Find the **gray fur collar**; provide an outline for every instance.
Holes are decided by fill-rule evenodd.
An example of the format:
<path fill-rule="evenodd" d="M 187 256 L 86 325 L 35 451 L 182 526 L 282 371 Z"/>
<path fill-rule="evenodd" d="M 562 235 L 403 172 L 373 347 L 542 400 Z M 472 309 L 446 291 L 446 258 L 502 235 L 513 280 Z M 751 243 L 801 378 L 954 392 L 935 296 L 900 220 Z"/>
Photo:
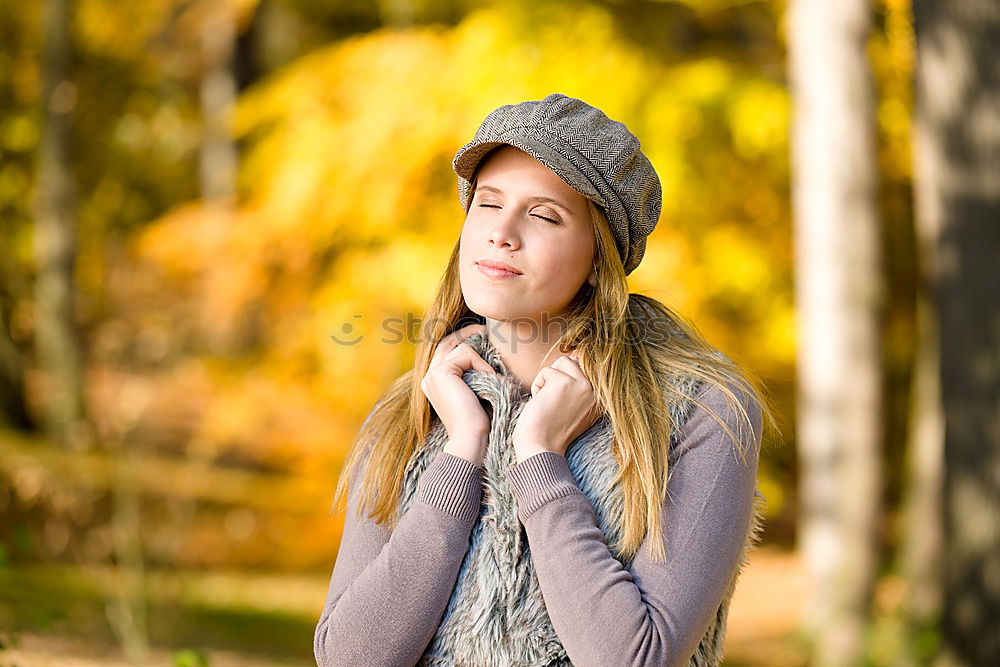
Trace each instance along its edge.
<path fill-rule="evenodd" d="M 459 570 L 456 584 L 438 629 L 418 665 L 509 666 L 572 665 L 546 612 L 524 529 L 517 517 L 517 507 L 507 474 L 515 459 L 510 435 L 531 392 L 522 392 L 483 332 L 465 339 L 499 374 L 468 370 L 462 379 L 492 407 L 491 428 L 484 464 L 485 471 L 481 511 L 471 531 L 469 548 Z M 611 545 L 618 537 L 623 511 L 623 497 L 619 485 L 611 483 L 619 467 L 613 453 L 610 422 L 604 416 L 569 445 L 566 454 L 568 466 L 576 482 L 592 504 L 606 543 Z M 400 514 L 412 504 L 421 474 L 447 442 L 447 433 L 436 417 L 428 436 L 407 464 L 399 502 Z M 721 661 L 728 605 L 740 572 L 736 572 L 717 613 L 688 667 L 715 665 Z M 684 397 L 669 407 L 678 426 L 685 421 L 698 380 L 684 377 L 675 382 Z M 761 515 L 756 510 L 741 560 L 740 570 L 760 531 Z M 626 569 L 631 560 L 619 558 Z"/>

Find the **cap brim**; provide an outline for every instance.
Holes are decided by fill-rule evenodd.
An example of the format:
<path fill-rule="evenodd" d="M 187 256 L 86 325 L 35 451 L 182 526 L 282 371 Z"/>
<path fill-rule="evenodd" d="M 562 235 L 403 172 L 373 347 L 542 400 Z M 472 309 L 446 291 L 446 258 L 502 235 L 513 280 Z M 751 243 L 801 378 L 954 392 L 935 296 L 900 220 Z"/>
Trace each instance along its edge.
<path fill-rule="evenodd" d="M 456 155 L 453 161 L 454 171 L 463 178 L 470 182 L 477 167 L 488 152 L 501 145 L 512 145 L 526 152 L 559 176 L 568 185 L 581 194 L 602 207 L 606 206 L 599 192 L 580 170 L 557 151 L 543 142 L 532 137 L 517 135 L 505 139 L 466 144 Z"/>

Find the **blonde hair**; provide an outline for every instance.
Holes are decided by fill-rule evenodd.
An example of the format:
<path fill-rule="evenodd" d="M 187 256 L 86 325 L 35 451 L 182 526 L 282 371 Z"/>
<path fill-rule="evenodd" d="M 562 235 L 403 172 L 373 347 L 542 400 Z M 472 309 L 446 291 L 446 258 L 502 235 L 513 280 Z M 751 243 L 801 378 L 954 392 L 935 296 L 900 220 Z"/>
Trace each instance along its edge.
<path fill-rule="evenodd" d="M 667 488 L 669 437 L 676 427 L 666 402 L 678 399 L 678 390 L 660 377 L 692 375 L 721 389 L 740 424 L 740 435 L 734 434 L 725 421 L 693 396 L 686 397 L 706 409 L 727 433 L 745 463 L 746 453 L 739 443 L 754 441 L 742 428 L 752 429 L 751 417 L 731 387 L 740 388 L 759 405 L 768 424 L 778 427 L 761 381 L 713 348 L 698 332 L 664 304 L 650 297 L 628 292 L 626 278 L 605 212 L 587 199 L 596 241 L 596 287 L 585 281 L 563 317 L 568 325 L 556 343 L 564 354 L 578 347 L 580 364 L 613 428 L 613 446 L 620 468 L 617 479 L 622 485 L 624 503 L 621 536 L 617 543 L 608 545 L 613 552 L 632 559 L 648 533 L 654 562 L 665 558 L 660 516 Z M 366 508 L 369 517 L 392 529 L 398 520 L 397 505 L 406 464 L 432 426 L 432 407 L 420 387 L 437 344 L 452 331 L 480 318 L 467 307 L 459 282 L 459 242 L 456 242 L 435 298 L 423 320 L 413 368 L 389 384 L 357 436 L 341 471 L 333 501 L 335 510 L 356 467 L 370 451 L 361 484 L 357 516 Z M 473 177 L 471 192 L 475 190 L 477 179 Z"/>

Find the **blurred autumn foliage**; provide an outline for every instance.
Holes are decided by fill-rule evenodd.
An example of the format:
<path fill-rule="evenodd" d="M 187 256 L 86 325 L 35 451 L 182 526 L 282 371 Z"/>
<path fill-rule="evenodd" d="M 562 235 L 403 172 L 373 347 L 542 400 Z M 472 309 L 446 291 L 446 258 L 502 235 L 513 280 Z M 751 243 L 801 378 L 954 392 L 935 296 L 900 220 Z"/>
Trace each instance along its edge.
<path fill-rule="evenodd" d="M 139 559 L 150 580 L 186 573 L 313 576 L 292 603 L 280 600 L 293 584 L 234 602 L 267 612 L 287 605 L 290 638 L 261 648 L 309 660 L 309 636 L 335 556 L 342 516 L 331 517 L 330 502 L 339 467 L 362 419 L 386 385 L 412 364 L 413 339 L 397 335 L 426 308 L 463 222 L 450 158 L 494 106 L 561 92 L 587 101 L 629 125 L 662 178 L 664 211 L 630 287 L 674 306 L 720 348 L 762 376 L 787 417 L 785 442 L 767 442 L 758 477 L 770 511 L 767 539 L 781 550 L 792 546 L 796 506 L 792 379 L 795 349 L 789 192 L 789 96 L 785 70 L 784 3 L 723 1 L 311 3 L 305 0 L 146 0 L 129 3 L 83 0 L 71 3 L 71 69 L 59 94 L 70 111 L 69 167 L 75 187 L 72 215 L 78 238 L 72 275 L 86 405 L 77 441 L 56 443 L 40 426 L 52 380 L 31 354 L 36 325 L 34 205 L 43 125 L 41 60 L 46 4 L 5 2 L 0 9 L 0 262 L 5 383 L 23 388 L 24 409 L 5 391 L 7 429 L 0 434 L 0 562 L 9 574 L 0 584 L 0 625 L 16 626 L 49 567 L 103 568 Z M 906 418 L 905 390 L 912 349 L 909 123 L 913 43 L 908 2 L 880 0 L 869 51 L 878 86 L 880 194 L 886 238 L 886 371 L 893 397 L 887 429 L 899 433 Z M 223 138 L 238 157 L 229 194 L 206 191 L 204 170 L 217 168 L 206 147 L 205 91 L 219 71 L 234 93 Z M 148 620 L 152 644 L 251 647 L 247 631 L 228 636 L 220 624 L 158 632 Z M 219 12 L 233 31 L 221 69 L 206 62 L 205 27 Z M 148 604 L 194 605 L 176 581 Z M 205 595 L 224 606 L 239 583 Z M 900 491 L 899 469 L 889 469 L 889 501 Z M 121 508 L 131 493 L 136 498 L 132 520 Z M 138 547 L 120 537 L 132 525 Z M 113 613 L 109 625 L 128 626 Z"/>

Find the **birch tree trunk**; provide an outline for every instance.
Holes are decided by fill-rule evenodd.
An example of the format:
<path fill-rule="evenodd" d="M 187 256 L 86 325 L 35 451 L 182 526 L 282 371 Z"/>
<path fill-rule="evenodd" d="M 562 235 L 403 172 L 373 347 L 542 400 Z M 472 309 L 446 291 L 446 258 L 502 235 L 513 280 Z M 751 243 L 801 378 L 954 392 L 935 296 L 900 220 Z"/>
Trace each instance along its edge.
<path fill-rule="evenodd" d="M 878 323 L 882 297 L 878 216 L 873 86 L 865 48 L 872 18 L 868 0 L 794 0 L 789 6 L 789 43 L 794 112 L 792 144 L 797 316 L 798 320 L 798 448 L 800 459 L 800 549 L 812 586 L 802 623 L 813 644 L 810 665 L 861 665 L 864 635 L 877 566 L 881 482 L 881 347 Z"/>
<path fill-rule="evenodd" d="M 917 222 L 922 239 L 933 249 L 929 263 L 937 319 L 941 405 L 944 414 L 942 600 L 941 626 L 943 639 L 940 665 L 1000 665 L 1000 399 L 1000 191 L 1000 4 L 993 0 L 954 0 L 950 2 L 914 2 L 915 31 L 917 40 L 915 155 Z"/>
<path fill-rule="evenodd" d="M 230 121 L 237 94 L 237 86 L 234 68 L 234 53 L 237 36 L 235 5 L 228 0 L 222 2 L 204 1 L 199 44 L 201 59 L 200 84 L 200 103 L 203 123 L 199 157 L 200 189 L 204 207 L 209 216 L 206 220 L 206 234 L 225 234 L 232 223 L 238 161 L 236 147 L 232 138 Z M 238 332 L 231 329 L 223 330 L 214 327 L 206 331 L 206 343 L 212 349 L 221 351 L 233 348 L 238 343 Z M 211 322 L 211 312 L 203 315 Z M 212 280 L 212 275 L 208 273 L 205 280 Z"/>
<path fill-rule="evenodd" d="M 236 16 L 231 2 L 208 2 L 206 8 L 200 39 L 202 66 L 200 85 L 200 102 L 203 120 L 203 128 L 199 161 L 201 193 L 206 200 L 220 200 L 230 198 L 235 191 L 237 154 L 230 130 L 230 116 L 236 99 L 237 89 L 233 65 L 233 57 L 236 38 Z"/>
<path fill-rule="evenodd" d="M 70 118 L 76 103 L 76 89 L 68 75 L 71 42 L 69 0 L 46 0 L 45 9 L 42 96 L 44 122 L 39 149 L 35 208 L 36 222 L 34 247 L 37 269 L 35 292 L 36 324 L 36 348 L 39 366 L 45 379 L 44 419 L 51 438 L 68 446 L 81 444 L 77 436 L 83 434 L 84 403 L 82 373 L 82 353 L 74 316 L 74 268 L 77 250 L 74 208 L 75 204 L 74 182 L 69 163 Z"/>

